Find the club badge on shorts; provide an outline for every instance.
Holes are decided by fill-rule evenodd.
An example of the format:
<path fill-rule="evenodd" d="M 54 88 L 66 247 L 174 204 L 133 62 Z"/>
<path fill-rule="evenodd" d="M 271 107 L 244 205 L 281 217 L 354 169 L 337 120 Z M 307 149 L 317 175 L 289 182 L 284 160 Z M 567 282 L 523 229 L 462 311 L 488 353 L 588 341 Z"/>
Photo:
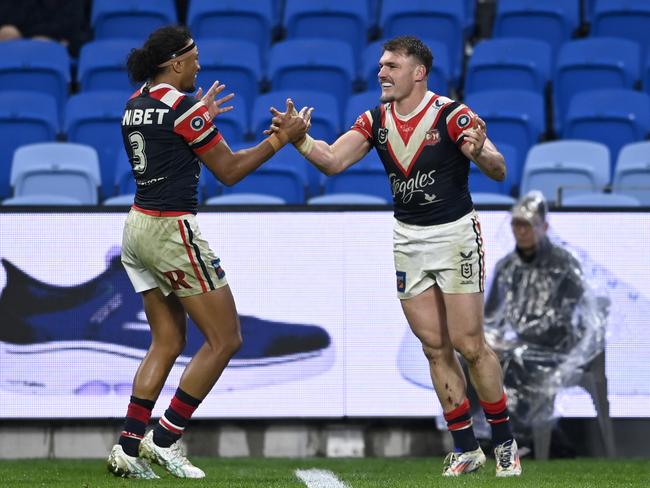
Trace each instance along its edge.
<path fill-rule="evenodd" d="M 225 276 L 225 272 L 221 266 L 219 257 L 218 258 L 211 261 L 211 264 L 215 270 L 215 271 L 217 275 L 218 279 L 223 279 Z"/>
<path fill-rule="evenodd" d="M 405 292 L 406 284 L 406 272 L 402 271 L 396 271 L 397 287 L 397 291 L 401 293 Z"/>

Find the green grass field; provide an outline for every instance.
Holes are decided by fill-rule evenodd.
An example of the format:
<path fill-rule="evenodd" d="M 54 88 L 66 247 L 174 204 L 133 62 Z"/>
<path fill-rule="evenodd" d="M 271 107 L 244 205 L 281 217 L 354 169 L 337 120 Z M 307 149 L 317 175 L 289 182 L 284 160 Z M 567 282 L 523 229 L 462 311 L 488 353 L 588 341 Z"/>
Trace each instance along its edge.
<path fill-rule="evenodd" d="M 350 488 L 395 488 L 470 487 L 569 487 L 573 488 L 612 487 L 650 487 L 650 462 L 646 460 L 614 461 L 595 459 L 553 460 L 546 463 L 523 459 L 524 475 L 518 479 L 496 479 L 494 475 L 494 460 L 480 472 L 455 479 L 442 478 L 440 474 L 442 458 L 381 459 L 377 458 L 357 459 L 233 459 L 193 458 L 194 463 L 206 471 L 207 477 L 202 480 L 181 480 L 171 477 L 156 467 L 163 479 L 150 481 L 121 480 L 110 475 L 101 460 L 34 460 L 0 461 L 0 487 L 60 487 L 73 488 L 120 487 L 145 484 L 158 487 L 178 487 L 188 486 L 222 488 L 255 488 L 260 487 L 297 488 L 306 486 L 295 475 L 295 469 L 325 469 L 331 471 Z"/>

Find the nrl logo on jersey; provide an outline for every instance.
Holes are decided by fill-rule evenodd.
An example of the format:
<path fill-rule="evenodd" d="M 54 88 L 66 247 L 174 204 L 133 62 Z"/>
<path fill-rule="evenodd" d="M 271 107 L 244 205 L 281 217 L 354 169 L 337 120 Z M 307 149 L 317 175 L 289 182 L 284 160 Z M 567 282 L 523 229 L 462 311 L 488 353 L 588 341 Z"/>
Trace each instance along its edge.
<path fill-rule="evenodd" d="M 388 128 L 380 128 L 378 131 L 378 143 L 380 144 L 384 144 L 387 142 L 388 132 Z"/>

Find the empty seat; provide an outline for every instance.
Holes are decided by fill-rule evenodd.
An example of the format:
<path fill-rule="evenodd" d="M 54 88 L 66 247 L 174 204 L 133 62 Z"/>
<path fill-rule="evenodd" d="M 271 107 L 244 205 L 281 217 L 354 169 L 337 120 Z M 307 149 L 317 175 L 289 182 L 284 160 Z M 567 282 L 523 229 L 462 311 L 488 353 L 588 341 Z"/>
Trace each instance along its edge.
<path fill-rule="evenodd" d="M 111 183 L 114 190 L 106 195 L 114 195 L 118 196 L 136 194 L 136 185 L 128 155 L 126 151 L 123 148 L 117 152 L 116 159 L 114 165 L 114 175 Z"/>
<path fill-rule="evenodd" d="M 325 178 L 324 185 L 324 194 L 347 193 L 358 193 L 377 196 L 392 203 L 393 199 L 389 181 L 383 168 L 369 167 L 355 165 L 336 175 Z"/>
<path fill-rule="evenodd" d="M 616 0 L 598 0 L 595 5 L 591 27 L 591 35 L 597 37 L 615 37 L 628 39 L 637 42 L 642 50 L 642 55 L 650 54 L 648 47 L 650 43 L 650 2 L 644 1 Z"/>
<path fill-rule="evenodd" d="M 259 51 L 256 45 L 250 42 L 238 40 L 227 40 L 205 39 L 199 43 L 201 69 L 197 76 L 196 88 L 203 87 L 205 93 L 216 80 L 227 85 L 226 92 L 233 92 L 237 95 L 233 103 L 243 98 L 247 107 L 252 107 L 259 90 L 259 84 L 262 78 L 262 70 Z M 248 121 L 248 114 L 245 119 Z"/>
<path fill-rule="evenodd" d="M 242 143 L 249 132 L 248 105 L 247 100 L 236 97 L 228 104 L 233 103 L 234 109 L 220 114 L 214 119 L 214 123 L 228 144 Z"/>
<path fill-rule="evenodd" d="M 136 39 L 141 42 L 152 32 L 158 28 L 167 25 L 177 23 L 177 18 L 174 0 L 94 0 L 92 5 L 91 20 L 95 39 L 120 38 Z"/>
<path fill-rule="evenodd" d="M 102 201 L 102 205 L 107 206 L 129 206 L 133 205 L 135 198 L 135 194 L 123 194 L 108 198 Z"/>
<path fill-rule="evenodd" d="M 398 35 L 413 35 L 423 38 L 436 40 L 447 45 L 452 67 L 451 74 L 455 82 L 460 79 L 464 49 L 464 32 L 467 20 L 464 1 L 455 1 L 433 2 L 429 0 L 384 0 L 381 10 L 381 17 L 380 24 L 384 38 L 391 38 Z"/>
<path fill-rule="evenodd" d="M 426 38 L 420 39 L 428 46 L 433 55 L 433 62 L 431 70 L 428 76 L 428 89 L 439 94 L 447 95 L 449 91 L 449 87 L 452 76 L 453 70 L 447 47 L 444 43 L 434 40 Z M 370 43 L 364 50 L 362 72 L 361 77 L 365 82 L 368 90 L 379 90 L 379 85 L 378 77 L 379 69 L 379 61 L 383 53 L 383 45 L 387 40 L 381 40 Z"/>
<path fill-rule="evenodd" d="M 5 206 L 55 206 L 62 205 L 66 206 L 71 205 L 82 205 L 81 201 L 75 198 L 61 195 L 40 194 L 38 195 L 29 195 L 7 198 L 0 203 Z"/>
<path fill-rule="evenodd" d="M 121 90 L 132 91 L 137 87 L 130 82 L 126 66 L 127 57 L 130 51 L 137 46 L 134 41 L 122 39 L 107 39 L 88 42 L 81 47 L 77 75 L 81 91 L 106 90 Z"/>
<path fill-rule="evenodd" d="M 40 143 L 23 146 L 17 149 L 14 155 L 11 172 L 11 184 L 14 188 L 14 196 L 41 195 L 58 195 L 78 199 L 82 204 L 95 205 L 98 200 L 98 187 L 101 183 L 97 153 L 92 147 L 73 143 Z"/>
<path fill-rule="evenodd" d="M 307 39 L 303 40 L 291 40 L 275 44 L 271 49 L 269 65 L 269 74 L 272 84 L 273 90 L 302 90 L 306 89 L 328 93 L 337 98 L 339 111 L 343 111 L 351 92 L 352 86 L 352 81 L 355 77 L 355 70 L 352 50 L 349 45 L 341 41 Z"/>
<path fill-rule="evenodd" d="M 496 181 L 483 174 L 477 165 L 473 163 L 470 164 L 469 181 L 469 188 L 472 195 L 476 192 L 485 193 L 498 193 L 507 195 L 511 194 L 513 185 L 518 185 L 518 178 L 520 173 L 514 162 L 517 159 L 516 154 L 516 148 L 510 145 L 504 144 L 499 144 L 498 149 L 504 157 L 506 164 L 506 177 L 504 181 Z"/>
<path fill-rule="evenodd" d="M 286 38 L 291 39 L 318 38 L 340 40 L 348 44 L 357 57 L 355 61 L 358 66 L 361 59 L 361 54 L 366 43 L 368 24 L 368 6 L 365 1 L 333 0 L 312 0 L 308 2 L 301 0 L 286 0 L 285 15 Z"/>
<path fill-rule="evenodd" d="M 267 60 L 266 55 L 270 47 L 272 34 L 271 28 L 274 11 L 272 3 L 267 0 L 221 0 L 217 2 L 213 0 L 192 0 L 189 5 L 188 16 L 188 24 L 193 35 L 196 39 L 215 38 L 220 38 L 232 40 L 241 40 L 254 43 L 258 48 L 264 67 Z"/>
<path fill-rule="evenodd" d="M 390 205 L 386 199 L 378 196 L 358 193 L 338 193 L 336 194 L 330 194 L 313 197 L 308 200 L 308 205 L 357 205 L 361 206 L 365 205 L 382 206 Z"/>
<path fill-rule="evenodd" d="M 553 84 L 556 116 L 558 129 L 567 111 L 571 98 L 577 93 L 585 90 L 615 88 L 625 88 L 632 89 L 640 76 L 640 50 L 637 43 L 625 39 L 607 38 L 589 38 L 567 42 L 561 47 L 556 65 Z"/>
<path fill-rule="evenodd" d="M 307 182 L 300 170 L 291 166 L 280 164 L 273 164 L 273 161 L 269 161 L 237 183 L 236 185 L 223 188 L 223 195 L 239 193 L 254 193 L 274 196 L 280 198 L 289 204 L 301 204 L 305 203 L 305 194 L 307 186 Z"/>
<path fill-rule="evenodd" d="M 471 194 L 472 201 L 476 205 L 507 205 L 509 206 L 515 204 L 515 199 L 511 196 L 498 193 L 491 193 L 477 192 Z"/>
<path fill-rule="evenodd" d="M 209 198 L 205 201 L 205 205 L 284 205 L 288 203 L 281 198 L 276 196 L 264 194 L 250 193 L 233 193 L 231 194 L 221 195 Z"/>
<path fill-rule="evenodd" d="M 650 129 L 650 98 L 648 94 L 630 90 L 616 89 L 609 90 L 595 90 L 578 93 L 571 99 L 563 132 L 563 138 L 594 140 L 605 144 L 609 147 L 613 160 L 617 157 L 621 147 L 627 144 L 645 139 Z"/>
<path fill-rule="evenodd" d="M 377 89 L 356 94 L 351 96 L 349 100 L 346 108 L 343 126 L 343 131 L 347 130 L 355 123 L 356 119 L 366 111 L 372 109 L 381 104 L 379 99 L 381 94 Z"/>
<path fill-rule="evenodd" d="M 609 181 L 610 173 L 610 153 L 607 147 L 602 143 L 580 140 L 563 140 L 538 144 L 532 147 L 528 154 L 524 168 L 520 193 L 524 194 L 532 190 L 540 190 L 548 201 L 552 202 L 561 201 L 572 195 L 596 192 L 602 192 Z"/>
<path fill-rule="evenodd" d="M 523 159 L 531 146 L 537 143 L 545 130 L 545 121 L 544 98 L 541 94 L 520 90 L 493 90 L 471 93 L 466 98 L 467 105 L 487 123 L 487 135 L 498 147 L 504 143 L 515 147 L 517 161 L 512 163 L 523 168 Z"/>
<path fill-rule="evenodd" d="M 29 40 L 16 40 L 0 42 L 0 90 L 9 90 L 34 91 L 48 94 L 54 97 L 57 103 L 59 121 L 63 120 L 63 109 L 67 100 L 70 77 L 70 62 L 68 54 L 64 46 L 59 43 L 51 41 Z"/>
<path fill-rule="evenodd" d="M 579 195 L 569 196 L 562 200 L 561 206 L 566 207 L 636 207 L 641 206 L 641 202 L 634 197 L 622 194 L 612 193 L 593 192 Z"/>
<path fill-rule="evenodd" d="M 522 38 L 507 38 L 505 39 L 488 39 L 477 44 L 469 61 L 465 81 L 465 93 L 468 94 L 476 91 L 508 88 L 528 90 L 543 94 L 550 77 L 551 65 L 551 50 L 547 43 L 539 40 Z"/>
<path fill-rule="evenodd" d="M 650 142 L 646 141 L 626 145 L 621 149 L 614 172 L 613 187 L 614 192 L 631 196 L 637 199 L 645 206 L 650 206 Z"/>
<path fill-rule="evenodd" d="M 570 39 L 579 24 L 579 0 L 500 0 L 497 4 L 497 9 L 493 31 L 493 36 L 497 38 L 506 37 L 523 37 L 537 39 L 549 43 L 555 56 L 560 45 Z"/>
<path fill-rule="evenodd" d="M 11 164 L 14 152 L 19 146 L 39 142 L 54 141 L 59 130 L 58 113 L 55 99 L 51 95 L 33 92 L 8 90 L 0 92 L 0 141 L 0 199 L 9 196 L 10 192 L 9 180 Z"/>
<path fill-rule="evenodd" d="M 121 123 L 126 103 L 130 95 L 130 92 L 111 91 L 82 92 L 71 97 L 67 106 L 65 128 L 69 141 L 89 145 L 95 149 L 99 157 L 102 181 L 101 196 L 104 198 L 112 195 L 115 170 L 114 165 L 118 152 L 124 152 L 124 145 L 121 130 Z"/>

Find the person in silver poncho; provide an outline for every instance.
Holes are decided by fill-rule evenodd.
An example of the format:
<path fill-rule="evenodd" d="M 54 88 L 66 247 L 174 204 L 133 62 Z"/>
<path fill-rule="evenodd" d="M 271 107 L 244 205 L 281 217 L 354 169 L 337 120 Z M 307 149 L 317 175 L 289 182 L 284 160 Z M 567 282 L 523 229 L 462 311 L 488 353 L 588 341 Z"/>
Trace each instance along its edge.
<path fill-rule="evenodd" d="M 548 239 L 547 205 L 541 192 L 533 191 L 522 197 L 513 207 L 511 225 L 517 247 L 497 263 L 485 307 L 485 328 L 488 341 L 501 358 L 504 374 L 504 384 L 511 406 L 511 415 L 515 431 L 528 438 L 533 426 L 552 419 L 555 394 L 561 387 L 576 384 L 583 370 L 604 348 L 604 329 L 607 313 L 607 299 L 597 299 L 584 276 L 579 261 L 569 252 Z"/>

